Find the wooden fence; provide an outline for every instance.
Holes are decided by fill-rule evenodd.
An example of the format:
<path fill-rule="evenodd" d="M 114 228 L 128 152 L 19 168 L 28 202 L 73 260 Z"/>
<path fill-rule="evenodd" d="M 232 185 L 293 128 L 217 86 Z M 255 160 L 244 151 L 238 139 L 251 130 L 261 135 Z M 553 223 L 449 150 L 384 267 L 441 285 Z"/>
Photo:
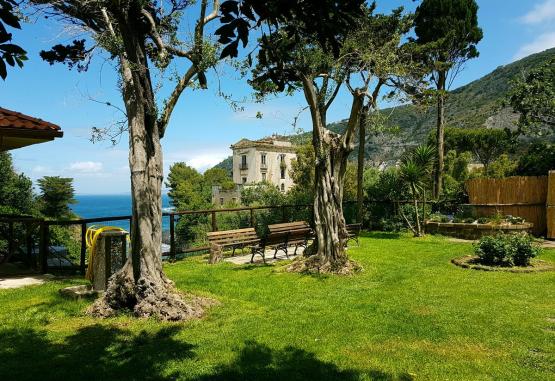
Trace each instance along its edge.
<path fill-rule="evenodd" d="M 549 176 L 531 177 L 512 177 L 501 179 L 494 179 L 480 178 L 469 180 L 465 183 L 470 205 L 475 207 L 478 216 L 491 216 L 497 213 L 522 217 L 527 221 L 534 224 L 533 233 L 539 236 L 547 233 L 547 238 L 555 238 L 555 224 L 553 220 L 555 216 L 555 171 L 550 171 Z"/>

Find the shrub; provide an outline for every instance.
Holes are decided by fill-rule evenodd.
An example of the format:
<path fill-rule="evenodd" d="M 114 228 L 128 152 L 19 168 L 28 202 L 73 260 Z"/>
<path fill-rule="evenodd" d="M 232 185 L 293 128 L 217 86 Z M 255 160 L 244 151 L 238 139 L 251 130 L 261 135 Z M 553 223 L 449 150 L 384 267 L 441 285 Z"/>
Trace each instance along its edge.
<path fill-rule="evenodd" d="M 512 252 L 512 261 L 514 265 L 519 266 L 525 266 L 529 265 L 531 259 L 539 255 L 541 251 L 541 247 L 532 237 L 525 233 L 520 234 L 514 234 L 510 236 L 509 242 L 511 246 Z"/>
<path fill-rule="evenodd" d="M 489 265 L 498 265 L 503 264 L 506 262 L 508 251 L 506 245 L 507 243 L 503 236 L 483 236 L 475 246 L 475 253 L 479 258 L 481 263 Z"/>
<path fill-rule="evenodd" d="M 529 265 L 531 259 L 535 257 L 541 252 L 541 248 L 534 238 L 526 233 L 519 233 L 517 234 L 502 234 L 495 236 L 486 236 L 481 238 L 479 242 L 475 245 L 475 252 L 481 263 L 488 265 L 509 266 L 525 266 Z"/>

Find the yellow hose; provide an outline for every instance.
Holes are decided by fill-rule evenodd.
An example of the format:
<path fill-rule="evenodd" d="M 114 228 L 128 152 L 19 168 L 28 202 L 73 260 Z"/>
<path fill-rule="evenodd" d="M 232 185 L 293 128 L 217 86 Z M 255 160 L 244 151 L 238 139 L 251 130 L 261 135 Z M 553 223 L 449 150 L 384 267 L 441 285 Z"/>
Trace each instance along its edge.
<path fill-rule="evenodd" d="M 96 244 L 98 238 L 102 232 L 109 231 L 125 231 L 125 229 L 119 227 L 111 226 L 104 226 L 100 227 L 92 226 L 87 229 L 85 237 L 86 245 L 89 252 L 89 260 L 86 275 L 86 279 L 93 281 L 93 267 Z M 107 252 L 106 255 L 110 255 Z"/>

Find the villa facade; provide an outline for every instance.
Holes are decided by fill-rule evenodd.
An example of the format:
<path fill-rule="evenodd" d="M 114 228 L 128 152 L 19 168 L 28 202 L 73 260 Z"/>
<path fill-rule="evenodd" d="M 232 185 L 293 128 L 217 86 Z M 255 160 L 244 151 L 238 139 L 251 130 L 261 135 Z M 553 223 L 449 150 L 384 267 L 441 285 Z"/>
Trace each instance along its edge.
<path fill-rule="evenodd" d="M 282 137 L 276 135 L 258 140 L 243 139 L 231 146 L 233 153 L 233 161 L 232 174 L 233 180 L 236 185 L 236 189 L 229 191 L 223 190 L 218 186 L 213 187 L 212 200 L 215 205 L 223 205 L 230 202 L 238 202 L 240 199 L 240 194 L 243 188 L 255 185 L 264 182 L 275 185 L 281 192 L 287 192 L 294 184 L 290 174 L 292 160 L 296 159 L 296 147 L 289 141 Z"/>

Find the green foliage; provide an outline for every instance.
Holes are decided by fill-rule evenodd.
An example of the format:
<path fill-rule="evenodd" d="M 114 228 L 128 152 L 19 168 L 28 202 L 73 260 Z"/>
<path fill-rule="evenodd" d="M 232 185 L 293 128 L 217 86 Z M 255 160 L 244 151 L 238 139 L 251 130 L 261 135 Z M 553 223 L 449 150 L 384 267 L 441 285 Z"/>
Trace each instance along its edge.
<path fill-rule="evenodd" d="M 314 150 L 311 144 L 304 144 L 298 147 L 296 159 L 292 160 L 291 165 L 290 175 L 295 184 L 289 192 L 295 200 L 299 201 L 304 200 L 301 204 L 312 203 L 314 192 L 314 175 L 315 157 Z M 357 166 L 352 162 L 348 162 L 343 187 L 343 201 L 351 201 L 356 199 L 357 189 Z"/>
<path fill-rule="evenodd" d="M 49 231 L 49 244 L 53 246 L 64 246 L 67 250 L 68 256 L 66 259 L 70 260 L 72 263 L 77 264 L 80 262 L 81 243 L 81 234 L 79 226 L 63 226 L 51 225 Z"/>
<path fill-rule="evenodd" d="M 518 164 L 515 160 L 511 159 L 508 154 L 502 154 L 494 161 L 489 165 L 488 170 L 486 174 L 488 177 L 495 178 L 504 178 L 510 176 L 514 174 Z"/>
<path fill-rule="evenodd" d="M 287 197 L 275 186 L 268 183 L 259 183 L 257 185 L 243 189 L 241 196 L 242 203 L 246 206 L 277 206 L 287 204 Z M 260 236 L 264 236 L 267 232 L 267 225 L 282 222 L 282 211 L 279 209 L 271 209 L 267 210 L 261 210 L 256 212 L 256 225 L 255 227 Z"/>
<path fill-rule="evenodd" d="M 481 238 L 479 242 L 475 245 L 475 252 L 482 264 L 501 266 L 525 266 L 529 265 L 531 259 L 535 257 L 541 253 L 541 247 L 531 236 L 526 233 L 521 233 L 517 234 L 500 234 L 496 236 L 486 236 Z"/>
<path fill-rule="evenodd" d="M 11 43 L 12 36 L 13 35 L 6 30 L 6 26 L 21 30 L 19 11 L 13 7 L 19 5 L 15 0 L 0 0 L 0 76 L 4 81 L 7 76 L 7 64 L 13 67 L 16 65 L 22 69 L 24 61 L 28 60 L 26 51 L 16 44 Z"/>
<path fill-rule="evenodd" d="M 204 174 L 200 174 L 197 170 L 181 162 L 171 165 L 166 184 L 169 189 L 168 194 L 171 200 L 172 205 L 179 211 L 193 210 L 204 210 L 213 208 L 211 199 L 212 191 L 212 186 L 216 185 L 220 186 L 225 190 L 234 188 L 235 186 L 225 170 L 221 168 L 214 168 L 207 170 Z M 198 214 L 187 214 L 179 217 L 176 224 L 176 237 L 177 245 L 183 249 L 195 245 L 206 243 L 206 232 L 212 230 L 207 216 Z M 218 227 L 221 222 L 222 226 L 227 222 L 218 221 Z"/>
<path fill-rule="evenodd" d="M 23 174 L 16 173 L 13 167 L 11 155 L 7 152 L 0 152 L 0 214 L 30 215 L 35 216 L 38 214 L 35 195 L 33 194 L 32 181 Z"/>
<path fill-rule="evenodd" d="M 455 150 L 460 153 L 465 152 L 472 152 L 476 160 L 483 164 L 486 170 L 491 162 L 497 158 L 502 154 L 510 151 L 514 147 L 514 142 L 511 134 L 506 131 L 497 129 L 471 128 L 473 129 L 446 128 L 445 133 L 445 146 L 446 150 Z"/>
<path fill-rule="evenodd" d="M 543 142 L 536 142 L 530 146 L 526 153 L 519 158 L 515 174 L 521 176 L 544 176 L 548 174 L 549 170 L 555 170 L 555 144 L 551 144 Z"/>
<path fill-rule="evenodd" d="M 520 114 L 519 121 L 519 128 L 521 132 L 541 135 L 548 134 L 553 134 L 555 126 L 555 59 L 554 59 L 537 68 L 530 70 L 524 78 L 520 77 L 512 83 L 511 89 L 507 97 L 508 102 L 515 112 Z"/>
<path fill-rule="evenodd" d="M 478 56 L 476 45 L 483 37 L 482 31 L 478 26 L 478 6 L 474 0 L 425 0 L 416 8 L 415 26 L 416 42 L 422 45 L 426 45 L 430 62 L 437 71 L 446 71 L 456 64 Z"/>
<path fill-rule="evenodd" d="M 235 188 L 235 184 L 225 169 L 219 168 L 212 168 L 205 171 L 203 175 L 203 181 L 206 187 L 211 189 L 212 186 L 221 186 L 223 190 L 232 190 Z"/>
<path fill-rule="evenodd" d="M 73 180 L 72 178 L 64 178 L 57 176 L 45 176 L 37 181 L 41 192 L 40 198 L 41 206 L 41 212 L 45 217 L 53 219 L 65 219 L 70 218 L 74 215 L 70 208 L 70 204 L 74 204 L 77 202 L 74 198 L 74 189 L 72 184 Z"/>

